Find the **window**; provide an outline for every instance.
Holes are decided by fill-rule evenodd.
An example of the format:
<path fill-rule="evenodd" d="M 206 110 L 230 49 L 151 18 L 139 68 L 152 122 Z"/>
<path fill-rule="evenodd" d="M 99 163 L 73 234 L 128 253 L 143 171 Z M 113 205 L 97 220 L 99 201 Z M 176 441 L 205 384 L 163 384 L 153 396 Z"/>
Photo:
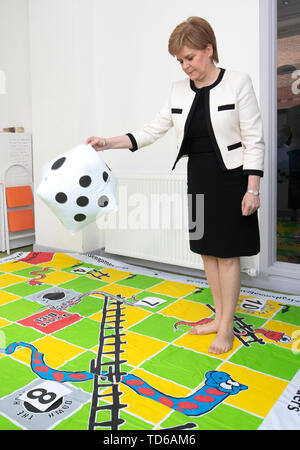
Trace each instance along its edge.
<path fill-rule="evenodd" d="M 277 27 L 278 32 L 277 37 L 277 127 L 278 135 L 277 152 L 277 261 L 300 264 L 300 4 L 299 0 L 277 0 L 277 14 L 278 18 Z"/>

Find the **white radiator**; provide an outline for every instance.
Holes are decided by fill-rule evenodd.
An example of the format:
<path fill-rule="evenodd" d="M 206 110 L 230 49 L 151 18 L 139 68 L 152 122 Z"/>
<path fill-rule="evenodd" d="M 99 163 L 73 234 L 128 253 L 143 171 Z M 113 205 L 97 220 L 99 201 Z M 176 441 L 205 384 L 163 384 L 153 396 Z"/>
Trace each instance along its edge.
<path fill-rule="evenodd" d="M 188 221 L 187 181 L 185 175 L 161 175 L 157 176 L 147 175 L 123 175 L 117 175 L 118 181 L 118 197 L 119 211 L 110 215 L 106 218 L 100 217 L 97 222 L 100 229 L 105 229 L 105 251 L 111 253 L 174 265 L 199 269 L 203 269 L 203 262 L 201 256 L 190 251 L 189 244 Z M 258 256 L 241 258 L 242 270 L 251 275 L 256 275 L 258 266 Z"/>

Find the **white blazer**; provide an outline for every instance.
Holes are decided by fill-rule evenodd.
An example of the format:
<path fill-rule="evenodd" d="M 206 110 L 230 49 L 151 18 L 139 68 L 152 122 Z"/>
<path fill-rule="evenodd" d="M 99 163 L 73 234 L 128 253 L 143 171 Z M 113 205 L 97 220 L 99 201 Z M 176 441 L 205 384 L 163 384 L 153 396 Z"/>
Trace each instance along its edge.
<path fill-rule="evenodd" d="M 242 166 L 245 174 L 252 174 L 263 176 L 264 158 L 265 149 L 261 116 L 251 79 L 248 74 L 222 68 L 218 78 L 212 85 L 202 88 L 205 92 L 205 112 L 209 133 L 221 168 L 225 171 Z M 187 155 L 186 142 L 185 138 L 190 120 L 196 103 L 198 90 L 189 77 L 172 83 L 171 91 L 167 102 L 152 121 L 144 125 L 142 129 L 127 134 L 132 142 L 131 152 L 153 143 L 167 132 L 174 125 L 175 130 L 178 154 L 172 169 L 174 169 L 179 159 Z"/>

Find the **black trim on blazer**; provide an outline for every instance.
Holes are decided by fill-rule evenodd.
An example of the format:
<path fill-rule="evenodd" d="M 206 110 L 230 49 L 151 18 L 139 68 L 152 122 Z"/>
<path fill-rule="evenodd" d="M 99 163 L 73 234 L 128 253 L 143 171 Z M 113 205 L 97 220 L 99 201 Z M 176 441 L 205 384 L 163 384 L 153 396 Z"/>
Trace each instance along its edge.
<path fill-rule="evenodd" d="M 242 147 L 242 143 L 241 142 L 237 142 L 239 143 L 233 144 L 227 147 L 228 151 L 234 150 L 238 148 Z"/>
<path fill-rule="evenodd" d="M 197 88 L 195 85 L 194 81 L 190 79 L 190 86 L 193 91 L 197 92 L 201 89 L 211 89 L 221 82 L 222 79 L 225 71 L 225 69 L 221 68 L 220 67 L 220 72 L 218 76 L 218 77 L 214 83 L 208 86 L 205 86 L 201 88 Z"/>
<path fill-rule="evenodd" d="M 171 111 L 172 114 L 182 114 L 183 110 L 184 109 L 176 108 L 172 108 Z"/>
<path fill-rule="evenodd" d="M 196 94 L 194 98 L 193 102 L 188 115 L 186 121 L 184 128 L 184 134 L 180 149 L 172 169 L 173 170 L 179 160 L 184 154 L 185 139 L 190 122 L 199 97 L 200 90 L 204 90 L 205 104 L 205 114 L 207 118 L 208 123 L 207 123 L 209 130 L 210 136 L 212 140 L 214 149 L 215 149 L 219 162 L 223 170 L 227 170 L 225 166 L 217 143 L 214 135 L 210 119 L 209 102 L 208 103 L 210 89 L 220 83 L 225 73 L 225 69 L 221 68 L 220 72 L 216 81 L 212 84 L 208 86 L 201 88 L 197 88 L 192 80 L 190 78 L 190 87 Z"/>
<path fill-rule="evenodd" d="M 225 104 L 227 105 L 222 105 L 218 106 L 218 111 L 231 110 L 235 109 L 235 104 Z"/>
<path fill-rule="evenodd" d="M 245 169 L 244 171 L 243 169 L 243 174 L 246 175 L 257 175 L 261 177 L 263 177 L 264 172 L 260 170 L 250 169 Z"/>
<path fill-rule="evenodd" d="M 186 144 L 186 136 L 189 124 L 190 124 L 191 119 L 199 98 L 199 92 L 197 92 L 195 96 L 191 107 L 186 120 L 184 127 L 184 134 L 179 152 L 176 159 L 174 164 L 172 168 L 173 171 L 179 159 L 183 156 L 184 152 L 185 142 Z"/>
<path fill-rule="evenodd" d="M 209 96 L 210 92 L 208 89 L 205 93 L 204 101 L 205 103 L 205 114 L 208 131 L 211 139 L 212 145 L 216 154 L 218 161 L 220 166 L 223 171 L 227 171 L 228 170 L 225 165 L 217 142 L 215 136 L 212 125 L 209 108 Z"/>
<path fill-rule="evenodd" d="M 139 148 L 138 147 L 137 143 L 134 137 L 131 133 L 130 133 L 125 134 L 128 136 L 132 144 L 133 148 L 128 150 L 132 151 L 135 151 Z"/>

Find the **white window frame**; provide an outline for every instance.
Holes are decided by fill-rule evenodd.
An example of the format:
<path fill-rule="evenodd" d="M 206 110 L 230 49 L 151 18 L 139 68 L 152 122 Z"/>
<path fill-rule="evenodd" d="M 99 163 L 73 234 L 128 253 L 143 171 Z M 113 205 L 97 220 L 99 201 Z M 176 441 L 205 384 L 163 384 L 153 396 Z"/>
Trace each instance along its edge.
<path fill-rule="evenodd" d="M 260 105 L 264 128 L 266 147 L 265 172 L 261 185 L 261 193 L 262 205 L 260 213 L 261 246 L 260 265 L 260 271 L 270 276 L 283 277 L 290 280 L 293 285 L 300 282 L 300 265 L 296 264 L 277 261 L 277 0 L 260 0 Z M 289 286 L 285 286 L 287 291 Z"/>

